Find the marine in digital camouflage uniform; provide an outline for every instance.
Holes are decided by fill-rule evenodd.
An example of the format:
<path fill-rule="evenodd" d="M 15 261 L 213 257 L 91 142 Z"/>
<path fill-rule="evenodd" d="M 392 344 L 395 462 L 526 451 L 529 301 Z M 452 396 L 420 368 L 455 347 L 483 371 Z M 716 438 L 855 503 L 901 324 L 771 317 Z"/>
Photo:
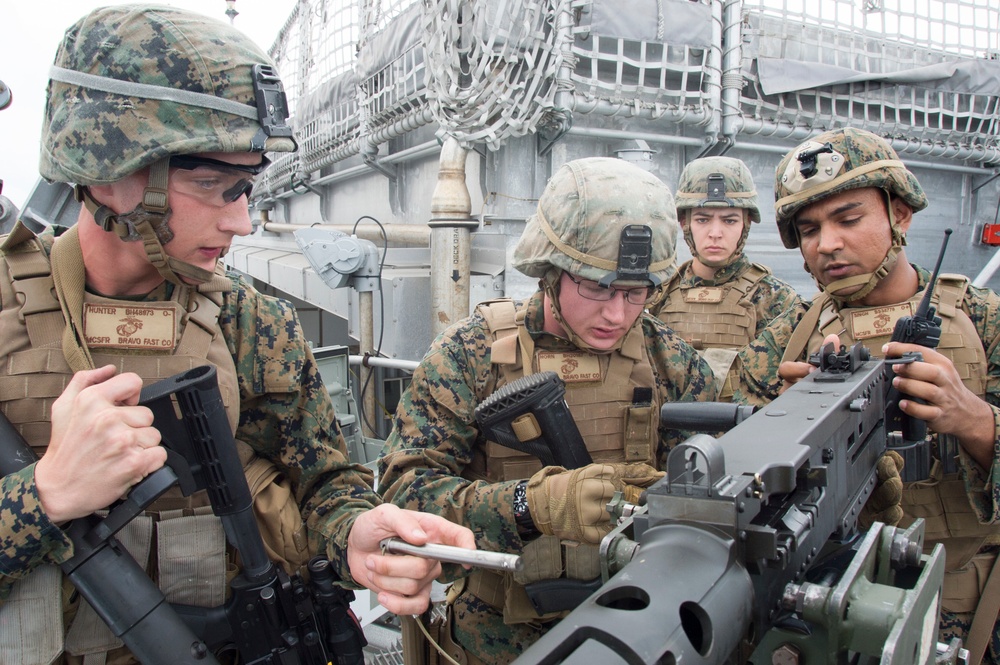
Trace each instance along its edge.
<path fill-rule="evenodd" d="M 0 662 L 7 664 L 136 662 L 56 567 L 75 554 L 64 523 L 106 507 L 166 461 L 148 408 L 136 406 L 141 386 L 206 363 L 214 366 L 270 557 L 292 570 L 316 553 L 325 553 L 345 584 L 370 586 L 393 611 L 423 611 L 440 564 L 420 558 L 381 556 L 378 539 L 396 534 L 419 544 L 431 539 L 471 548 L 472 532 L 434 516 L 420 516 L 379 502 L 368 470 L 349 462 L 331 402 L 291 304 L 261 294 L 218 262 L 234 236 L 250 233 L 247 197 L 256 175 L 267 165 L 263 152 L 295 150 L 282 91 L 267 56 L 238 30 L 201 15 L 169 8 L 132 5 L 94 10 L 67 30 L 50 75 L 40 171 L 47 180 L 74 184 L 84 204 L 75 226 L 58 236 L 51 227 L 37 234 L 20 222 L 0 245 L 0 408 L 42 458 L 0 480 Z M 212 607 L 222 604 L 236 562 L 203 491 L 186 498 L 174 487 L 131 522 L 117 536 L 162 587 L 169 601 Z M 259 114 L 254 92 L 266 92 L 254 69 L 258 65 L 267 87 L 268 112 Z M 165 653 L 179 645 L 156 644 Z"/>
<path fill-rule="evenodd" d="M 803 361 L 830 334 L 838 335 L 843 345 L 860 341 L 880 358 L 898 317 L 913 313 L 931 278 L 931 272 L 907 262 L 903 246 L 914 213 L 928 205 L 922 188 L 885 140 L 863 130 L 845 129 L 819 135 L 787 154 L 776 171 L 776 217 L 785 247 L 799 247 L 822 292 L 810 303 L 800 304 L 779 316 L 742 352 L 737 360 L 735 402 L 764 405 L 779 395 L 785 377 L 793 381 L 809 370 Z M 1000 598 L 1000 567 L 996 563 L 1000 534 L 1000 462 L 997 434 L 1000 430 L 1000 297 L 991 290 L 970 286 L 965 276 L 943 274 L 935 285 L 933 301 L 943 322 L 938 350 L 892 342 L 885 355 L 896 357 L 907 351 L 922 351 L 925 362 L 898 367 L 900 392 L 927 400 L 927 406 L 910 402 L 903 411 L 926 420 L 933 434 L 932 450 L 946 446 L 950 453 L 935 456 L 929 479 L 905 483 L 902 494 L 903 526 L 916 517 L 925 518 L 927 547 L 943 542 L 947 558 L 939 640 L 946 643 L 959 636 L 973 653 L 985 653 L 982 663 L 1000 664 L 1000 629 L 996 603 Z"/>
<path fill-rule="evenodd" d="M 380 489 L 385 499 L 403 507 L 436 513 L 472 529 L 481 548 L 521 554 L 526 567 L 514 576 L 476 570 L 453 585 L 449 594 L 449 621 L 444 627 L 431 623 L 446 651 L 468 663 L 506 663 L 517 657 L 574 604 L 557 593 L 546 594 L 540 607 L 530 602 L 531 583 L 558 578 L 563 571 L 584 595 L 600 579 L 596 545 L 611 526 L 604 506 L 616 489 L 632 492 L 662 476 L 652 469 L 681 434 L 661 431 L 657 423 L 660 403 L 715 399 L 711 370 L 693 349 L 658 320 L 643 312 L 645 303 L 656 297 L 655 287 L 673 275 L 677 224 L 670 190 L 650 173 L 615 158 L 588 158 L 566 163 L 552 176 L 515 250 L 513 265 L 524 274 L 541 279 L 538 291 L 524 302 L 498 301 L 481 304 L 473 315 L 440 334 L 422 360 L 397 408 L 395 423 L 379 461 Z M 503 385 L 542 370 L 555 371 L 566 383 L 566 402 L 595 463 L 575 471 L 543 466 L 537 459 L 487 441 L 474 419 L 476 407 Z M 560 432 L 547 433 L 558 442 Z"/>
<path fill-rule="evenodd" d="M 774 276 L 766 266 L 750 262 L 743 250 L 752 224 L 760 222 L 758 197 L 750 170 L 741 160 L 729 157 L 715 156 L 695 159 L 682 172 L 675 197 L 678 220 L 693 258 L 683 264 L 664 290 L 663 299 L 651 308 L 652 313 L 670 326 L 704 356 L 715 372 L 720 400 L 729 400 L 733 391 L 726 379 L 738 351 L 761 332 L 769 321 L 801 300 L 792 287 Z"/>

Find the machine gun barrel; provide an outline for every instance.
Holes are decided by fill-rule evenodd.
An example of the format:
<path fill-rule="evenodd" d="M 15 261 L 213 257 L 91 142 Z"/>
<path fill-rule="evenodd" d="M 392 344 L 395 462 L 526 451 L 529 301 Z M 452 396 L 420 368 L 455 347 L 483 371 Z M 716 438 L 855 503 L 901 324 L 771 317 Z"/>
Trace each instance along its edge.
<path fill-rule="evenodd" d="M 661 406 L 660 415 L 660 427 L 668 429 L 708 432 L 715 432 L 726 431 L 750 417 L 755 410 L 753 406 L 718 402 L 673 402 Z"/>
<path fill-rule="evenodd" d="M 604 585 L 520 657 L 516 665 L 563 663 L 745 663 L 747 643 L 762 644 L 748 662 L 770 664 L 772 643 L 766 638 L 779 632 L 786 643 L 804 639 L 787 625 L 813 630 L 811 640 L 822 645 L 818 662 L 835 662 L 829 654 L 854 652 L 871 655 L 874 648 L 898 655 L 884 663 L 911 664 L 919 652 L 921 665 L 933 663 L 935 632 L 923 630 L 923 618 L 935 616 L 943 571 L 943 550 L 937 547 L 932 555 L 920 555 L 923 538 L 922 521 L 906 533 L 878 524 L 839 569 L 827 604 L 806 602 L 819 591 L 802 586 L 830 547 L 858 541 L 856 524 L 861 508 L 874 488 L 876 463 L 886 449 L 884 402 L 886 375 L 883 361 L 868 360 L 862 347 L 827 357 L 824 365 L 718 439 L 699 433 L 669 452 L 666 477 L 648 489 L 646 508 L 631 517 L 632 538 L 640 544 L 631 559 L 608 571 Z M 921 569 L 914 585 L 882 593 L 902 568 Z M 627 539 L 621 526 L 602 541 L 601 554 L 607 558 L 630 549 L 609 544 L 609 539 Z M 806 619 L 790 615 L 789 597 L 800 598 L 810 609 Z M 880 598 L 893 597 L 894 604 L 865 603 L 865 584 Z M 824 606 L 830 614 L 828 626 L 818 618 Z M 851 628 L 845 628 L 848 605 L 853 610 Z M 879 558 L 892 551 L 892 562 Z M 832 582 L 824 577 L 820 590 Z"/>

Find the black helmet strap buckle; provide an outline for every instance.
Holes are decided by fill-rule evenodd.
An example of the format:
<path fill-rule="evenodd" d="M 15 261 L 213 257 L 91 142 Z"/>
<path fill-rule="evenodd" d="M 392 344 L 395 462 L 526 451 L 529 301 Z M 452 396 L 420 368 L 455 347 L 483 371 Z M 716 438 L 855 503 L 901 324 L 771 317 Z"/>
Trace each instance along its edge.
<path fill-rule="evenodd" d="M 608 288 L 615 280 L 639 280 L 651 282 L 654 287 L 659 286 L 660 280 L 649 271 L 652 253 L 652 231 L 650 227 L 645 225 L 627 225 L 621 231 L 619 241 L 619 250 L 616 270 L 604 276 L 598 283 L 603 287 Z"/>
<path fill-rule="evenodd" d="M 796 157 L 800 163 L 800 173 L 803 179 L 809 179 L 817 173 L 818 169 L 817 163 L 819 154 L 829 153 L 833 153 L 834 149 L 831 143 L 827 142 L 821 146 L 812 150 L 805 150 L 799 153 Z"/>

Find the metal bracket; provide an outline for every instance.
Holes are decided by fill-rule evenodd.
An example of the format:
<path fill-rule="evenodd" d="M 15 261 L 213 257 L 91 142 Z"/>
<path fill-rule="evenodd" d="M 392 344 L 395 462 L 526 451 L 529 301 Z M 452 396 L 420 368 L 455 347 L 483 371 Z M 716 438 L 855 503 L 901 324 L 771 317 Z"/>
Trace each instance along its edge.
<path fill-rule="evenodd" d="M 707 141 L 704 147 L 696 154 L 695 159 L 710 156 L 721 156 L 728 152 L 733 147 L 735 143 L 732 137 L 724 136 L 707 137 Z"/>
<path fill-rule="evenodd" d="M 362 159 L 366 165 L 382 174 L 390 180 L 395 182 L 399 179 L 398 167 L 394 165 L 387 165 L 380 162 L 376 148 L 376 152 L 362 152 Z"/>
<path fill-rule="evenodd" d="M 544 157 L 552 148 L 573 126 L 573 115 L 569 109 L 554 109 L 550 112 L 548 122 L 537 127 L 536 136 L 537 154 Z"/>

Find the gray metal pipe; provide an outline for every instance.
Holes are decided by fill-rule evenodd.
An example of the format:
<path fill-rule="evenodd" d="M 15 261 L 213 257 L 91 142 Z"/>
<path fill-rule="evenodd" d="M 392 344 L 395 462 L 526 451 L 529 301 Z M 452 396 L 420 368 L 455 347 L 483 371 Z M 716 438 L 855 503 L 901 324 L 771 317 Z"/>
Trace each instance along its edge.
<path fill-rule="evenodd" d="M 350 365 L 362 365 L 370 367 L 379 367 L 402 370 L 412 372 L 420 365 L 419 361 L 414 361 L 391 358 L 387 358 L 374 356 L 350 355 L 348 359 Z"/>
<path fill-rule="evenodd" d="M 265 221 L 262 225 L 263 230 L 274 233 L 293 233 L 297 230 L 304 228 L 316 228 L 339 231 L 349 235 L 353 234 L 362 239 L 369 240 L 378 244 L 382 243 L 384 238 L 390 243 L 398 243 L 425 247 L 430 245 L 431 229 L 427 225 L 417 224 L 384 224 L 380 227 L 373 224 L 360 224 L 356 226 L 352 224 L 296 224 Z M 385 229 L 384 237 L 380 229 Z"/>
<path fill-rule="evenodd" d="M 895 139 L 887 139 L 898 153 L 927 157 L 937 157 L 960 161 L 964 160 L 980 162 L 992 166 L 1000 161 L 1000 148 L 983 146 L 971 148 L 937 142 L 933 143 Z M 784 139 L 800 142 L 820 133 L 810 127 L 790 126 L 752 118 L 741 117 L 737 119 L 737 130 L 745 134 Z M 747 144 L 741 143 L 741 147 Z"/>
<path fill-rule="evenodd" d="M 468 151 L 453 137 L 448 137 L 442 146 L 437 184 L 432 196 L 431 215 L 428 225 L 431 229 L 431 267 L 430 274 L 432 315 L 431 328 L 435 336 L 457 321 L 468 316 L 470 309 L 470 292 L 471 233 L 480 223 L 471 217 L 471 199 L 466 182 L 465 164 Z"/>
<path fill-rule="evenodd" d="M 722 9 L 719 3 L 713 2 L 711 6 L 711 45 L 708 50 L 708 58 L 703 73 L 703 86 L 708 105 L 711 110 L 705 126 L 706 144 L 713 145 L 718 142 L 722 127 L 723 65 L 723 61 L 721 49 L 723 28 L 722 17 Z"/>
<path fill-rule="evenodd" d="M 704 145 L 704 140 L 700 138 L 671 135 L 660 135 L 651 133 L 588 127 L 572 127 L 567 134 L 587 137 L 626 141 L 633 140 L 643 140 L 649 143 L 654 143 L 700 147 Z M 900 151 L 900 157 L 907 165 L 919 168 L 975 175 L 996 174 L 997 168 L 965 166 L 955 164 L 929 163 L 905 158 L 909 153 L 902 150 L 903 142 L 898 145 L 894 142 L 894 148 Z M 737 145 L 738 149 L 783 155 L 789 151 L 788 145 L 766 144 L 740 141 Z M 782 137 L 803 140 L 814 134 L 809 130 L 803 130 L 802 136 Z"/>
<path fill-rule="evenodd" d="M 389 154 L 379 159 L 379 163 L 389 165 L 405 163 L 437 154 L 440 149 L 440 144 L 435 140 L 426 142 L 398 152 Z M 374 167 L 367 164 L 361 164 L 309 181 L 309 186 L 316 187 L 341 182 L 368 175 L 375 171 Z M 289 190 L 264 198 L 262 203 L 301 195 L 301 191 Z M 275 184 L 279 186 L 290 186 L 292 178 L 287 178 Z M 358 152 L 356 151 L 344 156 L 346 158 Z"/>
<path fill-rule="evenodd" d="M 722 11 L 723 34 L 721 43 L 725 49 L 722 55 L 722 87 L 720 104 L 721 108 L 722 125 L 721 134 L 732 144 L 736 144 L 737 128 L 736 119 L 741 115 L 740 98 L 743 85 L 742 62 L 742 25 L 741 21 L 742 5 L 741 0 L 728 0 L 724 5 Z"/>
<path fill-rule="evenodd" d="M 972 285 L 978 287 L 986 287 L 988 283 L 1000 266 L 1000 248 L 993 255 L 989 261 L 972 281 Z"/>
<path fill-rule="evenodd" d="M 655 143 L 701 147 L 706 144 L 705 139 L 684 136 L 638 132 L 592 127 L 574 126 L 568 130 L 566 134 L 586 137 L 626 141 L 637 140 L 643 140 L 649 143 Z"/>

